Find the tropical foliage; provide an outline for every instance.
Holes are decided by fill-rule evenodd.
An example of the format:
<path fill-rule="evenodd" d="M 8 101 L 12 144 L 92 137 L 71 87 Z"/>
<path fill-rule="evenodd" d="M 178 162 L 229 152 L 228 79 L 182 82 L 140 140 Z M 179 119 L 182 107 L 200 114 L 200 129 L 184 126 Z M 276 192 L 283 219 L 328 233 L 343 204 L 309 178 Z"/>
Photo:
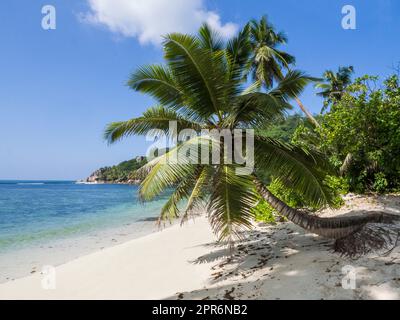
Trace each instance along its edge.
<path fill-rule="evenodd" d="M 332 102 L 331 110 L 320 119 L 321 128 L 317 130 L 303 125 L 298 128 L 295 134 L 294 142 L 311 145 L 329 155 L 331 163 L 340 171 L 351 191 L 360 192 L 373 191 L 380 192 L 400 190 L 400 91 L 398 75 L 393 75 L 384 81 L 383 87 L 379 89 L 377 77 L 367 76 L 356 79 L 341 95 L 340 101 L 335 98 Z"/>
<path fill-rule="evenodd" d="M 295 57 L 283 51 L 278 49 L 278 46 L 286 44 L 288 40 L 286 36 L 283 32 L 277 32 L 272 24 L 268 21 L 266 16 L 263 16 L 260 21 L 254 20 L 250 21 L 247 28 L 249 28 L 251 49 L 251 56 L 249 60 L 249 71 L 257 87 L 263 86 L 267 89 L 271 88 L 275 82 L 279 82 L 284 76 L 282 69 L 289 69 L 289 65 L 294 64 L 295 62 Z"/>
<path fill-rule="evenodd" d="M 251 48 L 252 53 L 248 63 L 248 73 L 252 75 L 253 83 L 247 90 L 259 90 L 263 87 L 267 89 L 271 88 L 275 82 L 281 82 L 284 77 L 285 71 L 291 73 L 291 67 L 295 62 L 295 58 L 288 53 L 278 49 L 279 46 L 286 44 L 288 40 L 286 36 L 282 31 L 277 32 L 275 28 L 268 20 L 265 15 L 258 21 L 253 19 L 247 24 L 246 29 L 248 30 Z M 294 98 L 300 108 L 313 125 L 318 127 L 319 123 L 303 104 L 296 94 Z M 320 79 L 313 78 L 308 80 L 318 81 Z"/>
<path fill-rule="evenodd" d="M 273 172 L 274 178 L 296 190 L 316 205 L 328 205 L 331 200 L 331 193 L 322 183 L 325 173 L 319 167 L 325 165 L 324 158 L 318 152 L 312 153 L 304 148 L 294 146 L 265 135 L 262 131 L 269 125 L 284 118 L 286 110 L 291 109 L 290 99 L 300 94 L 306 84 L 310 81 L 310 77 L 299 71 L 291 71 L 274 87 L 265 92 L 246 93 L 246 84 L 244 80 L 251 51 L 247 28 L 243 29 L 236 37 L 227 42 L 225 46 L 218 36 L 206 26 L 203 26 L 198 35 L 171 34 L 165 37 L 164 47 L 165 65 L 155 65 L 143 67 L 133 73 L 128 83 L 132 89 L 151 95 L 156 99 L 159 105 L 148 110 L 140 117 L 123 122 L 111 123 L 104 134 L 110 143 L 132 134 L 144 134 L 155 128 L 162 129 L 169 135 L 169 121 L 173 120 L 177 121 L 178 129 L 188 128 L 199 129 L 255 129 L 255 154 L 258 170 Z M 149 200 L 163 192 L 167 187 L 175 187 L 175 191 L 162 210 L 160 218 L 174 218 L 181 214 L 184 219 L 206 199 L 210 222 L 221 240 L 232 240 L 234 236 L 239 236 L 241 228 L 251 226 L 253 215 L 250 209 L 256 204 L 257 194 L 252 175 L 240 175 L 236 174 L 239 164 L 204 165 L 187 163 L 170 164 L 166 159 L 173 156 L 192 143 L 208 143 L 205 136 L 197 136 L 172 148 L 164 155 L 153 160 L 139 170 L 144 176 L 139 195 L 145 200 Z M 182 200 L 187 200 L 187 207 L 180 213 L 177 206 Z M 224 149 L 219 140 L 220 150 Z"/>
<path fill-rule="evenodd" d="M 369 223 L 390 225 L 398 218 L 387 213 L 377 212 L 360 216 L 333 218 L 321 218 L 312 214 L 307 210 L 296 210 L 296 206 L 305 205 L 310 209 L 337 205 L 337 198 L 331 187 L 340 185 L 343 191 L 345 183 L 335 175 L 332 164 L 351 176 L 360 159 L 364 162 L 365 182 L 373 175 L 376 188 L 387 188 L 390 184 L 388 179 L 398 175 L 398 162 L 384 170 L 380 166 L 386 166 L 389 152 L 398 151 L 398 125 L 399 113 L 398 78 L 389 79 L 384 90 L 370 93 L 364 79 L 348 87 L 339 100 L 335 96 L 331 111 L 322 117 L 323 127 L 305 109 L 298 98 L 307 84 L 318 79 L 287 67 L 295 58 L 277 49 L 277 45 L 287 41 L 282 33 L 277 33 L 264 17 L 260 22 L 252 21 L 232 39 L 226 42 L 205 24 L 197 35 L 175 34 L 166 35 L 163 45 L 165 64 L 144 66 L 131 75 L 128 85 L 135 91 L 151 95 L 157 102 L 157 106 L 148 109 L 141 117 L 109 124 L 104 136 L 110 144 L 128 136 L 148 134 L 159 128 L 170 139 L 175 133 L 170 126 L 171 120 L 177 124 L 177 130 L 194 129 L 196 134 L 169 147 L 165 153 L 153 159 L 136 172 L 142 179 L 139 194 L 144 201 L 150 200 L 172 187 L 174 191 L 161 211 L 160 219 L 171 219 L 181 216 L 183 222 L 200 206 L 205 206 L 212 227 L 221 240 L 232 241 L 241 235 L 242 228 L 251 227 L 253 219 L 258 215 L 261 198 L 275 211 L 306 230 L 335 240 L 335 250 L 352 256 L 385 246 L 390 243 L 395 232 L 386 232 L 383 227 L 372 228 Z M 238 161 L 229 162 L 223 141 L 203 132 L 214 130 L 240 130 L 244 136 L 242 143 L 250 133 L 246 129 L 254 130 L 254 146 L 255 170 L 249 174 L 237 174 L 244 165 Z M 293 100 L 297 102 L 310 121 L 299 126 L 293 138 L 294 143 L 285 142 L 274 136 L 272 126 L 284 120 Z M 216 146 L 218 162 L 209 163 L 201 161 L 199 147 L 209 152 Z M 392 138 L 380 138 L 376 129 L 388 131 Z M 167 161 L 176 158 L 181 154 L 186 154 L 180 161 Z M 248 77 L 252 73 L 254 82 L 248 87 Z M 186 153 L 195 146 L 195 152 Z M 329 155 L 331 162 L 327 161 L 325 154 Z"/>
<path fill-rule="evenodd" d="M 127 161 L 122 162 L 119 164 L 114 166 L 101 168 L 95 171 L 91 176 L 96 177 L 96 181 L 99 181 L 107 183 L 116 182 L 127 182 L 134 177 L 134 173 L 135 173 L 137 169 L 141 168 L 147 162 L 145 157 L 137 157 Z"/>
<path fill-rule="evenodd" d="M 324 106 L 321 111 L 323 112 L 335 101 L 340 101 L 347 87 L 351 82 L 351 77 L 354 72 L 353 66 L 349 66 L 347 67 L 339 67 L 338 72 L 334 73 L 332 70 L 328 70 L 323 74 L 324 82 L 316 83 L 316 87 L 323 90 L 316 94 L 324 98 Z"/>
<path fill-rule="evenodd" d="M 298 114 L 293 114 L 295 115 L 290 115 L 265 129 L 265 134 L 273 138 L 278 139 L 284 142 L 289 143 L 292 141 L 293 137 L 298 126 L 302 124 L 306 123 L 306 119 Z"/>

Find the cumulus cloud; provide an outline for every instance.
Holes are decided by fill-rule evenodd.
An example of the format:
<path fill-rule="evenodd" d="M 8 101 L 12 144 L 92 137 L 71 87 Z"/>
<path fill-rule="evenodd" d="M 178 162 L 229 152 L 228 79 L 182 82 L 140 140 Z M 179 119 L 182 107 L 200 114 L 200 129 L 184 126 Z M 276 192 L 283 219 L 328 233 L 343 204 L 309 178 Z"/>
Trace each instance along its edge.
<path fill-rule="evenodd" d="M 215 12 L 206 10 L 203 0 L 88 0 L 89 11 L 81 15 L 82 20 L 88 23 L 96 25 L 104 25 L 111 31 L 126 37 L 136 37 L 143 44 L 151 43 L 157 45 L 161 43 L 162 39 L 162 35 L 173 32 L 190 33 L 196 31 L 201 24 L 205 22 L 218 32 L 225 38 L 232 36 L 237 30 L 237 25 L 233 23 L 227 23 L 223 24 L 219 15 Z"/>

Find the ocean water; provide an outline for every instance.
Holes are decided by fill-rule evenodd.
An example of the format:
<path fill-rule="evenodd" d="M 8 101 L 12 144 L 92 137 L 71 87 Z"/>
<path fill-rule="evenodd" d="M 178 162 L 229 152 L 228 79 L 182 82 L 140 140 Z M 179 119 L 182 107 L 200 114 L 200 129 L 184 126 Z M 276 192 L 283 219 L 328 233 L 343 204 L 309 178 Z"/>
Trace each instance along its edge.
<path fill-rule="evenodd" d="M 117 229 L 122 226 L 130 226 L 129 230 L 130 236 L 134 237 L 136 233 L 145 234 L 154 231 L 154 222 L 146 224 L 142 223 L 149 218 L 156 217 L 165 201 L 166 195 L 144 205 L 139 202 L 137 194 L 138 186 L 122 185 L 90 185 L 76 184 L 72 181 L 0 181 L 0 254 L 14 251 L 41 248 L 52 243 L 78 238 L 90 234 L 100 234 L 107 231 Z"/>

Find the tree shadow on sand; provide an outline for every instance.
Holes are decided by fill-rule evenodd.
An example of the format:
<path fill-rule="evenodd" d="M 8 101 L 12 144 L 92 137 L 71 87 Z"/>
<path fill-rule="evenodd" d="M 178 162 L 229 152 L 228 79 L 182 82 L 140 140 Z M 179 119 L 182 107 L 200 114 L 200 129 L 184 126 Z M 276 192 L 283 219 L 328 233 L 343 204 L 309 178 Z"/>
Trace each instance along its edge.
<path fill-rule="evenodd" d="M 345 258 L 333 252 L 333 241 L 312 234 L 308 234 L 294 224 L 288 222 L 279 224 L 273 227 L 259 227 L 244 233 L 245 239 L 237 242 L 233 253 L 227 248 L 214 243 L 204 244 L 214 250 L 190 262 L 194 264 L 215 263 L 212 268 L 212 275 L 207 284 L 207 288 L 197 290 L 192 292 L 180 293 L 168 299 L 319 299 L 376 299 L 383 296 L 400 298 L 400 274 L 396 276 L 400 259 L 400 255 L 397 249 L 388 256 L 384 256 L 384 251 L 363 257 L 357 260 Z M 347 290 L 342 287 L 342 281 L 344 276 L 342 268 L 347 265 L 354 266 L 361 269 L 357 290 Z M 343 215 L 355 215 L 364 213 L 364 210 L 353 210 Z M 376 289 L 377 284 L 381 287 Z"/>

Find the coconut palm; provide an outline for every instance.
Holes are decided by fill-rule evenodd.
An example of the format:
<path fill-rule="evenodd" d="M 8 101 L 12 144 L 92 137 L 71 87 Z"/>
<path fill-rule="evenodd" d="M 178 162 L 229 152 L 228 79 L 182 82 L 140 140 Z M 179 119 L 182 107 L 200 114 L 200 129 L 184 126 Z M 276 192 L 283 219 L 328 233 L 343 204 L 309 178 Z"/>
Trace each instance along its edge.
<path fill-rule="evenodd" d="M 325 100 L 323 112 L 329 104 L 330 104 L 334 101 L 339 101 L 342 97 L 347 87 L 351 82 L 351 77 L 354 72 L 353 66 L 346 67 L 340 67 L 336 73 L 331 70 L 327 70 L 323 75 L 324 81 L 316 84 L 316 88 L 322 89 L 322 91 L 316 94 L 326 99 Z"/>
<path fill-rule="evenodd" d="M 278 45 L 283 45 L 287 43 L 287 36 L 282 32 L 277 32 L 272 24 L 268 21 L 266 16 L 263 16 L 259 21 L 255 20 L 251 20 L 247 26 L 249 33 L 252 50 L 252 55 L 248 66 L 249 72 L 252 76 L 254 83 L 252 87 L 258 89 L 263 86 L 267 89 L 271 88 L 275 81 L 281 81 L 284 77 L 282 69 L 290 70 L 290 65 L 295 63 L 295 58 L 291 55 L 278 49 Z M 292 97 L 295 99 L 300 108 L 310 121 L 317 127 L 319 127 L 319 123 L 308 110 L 297 96 Z"/>
<path fill-rule="evenodd" d="M 251 208 L 256 204 L 258 195 L 262 195 L 278 212 L 307 230 L 335 239 L 356 234 L 370 221 L 381 221 L 386 215 L 367 215 L 349 220 L 345 218 L 323 219 L 291 208 L 274 196 L 255 174 L 237 174 L 243 166 L 240 161 L 226 162 L 227 152 L 222 141 L 199 131 L 208 129 L 229 130 L 240 130 L 245 133 L 243 140 L 252 134 L 245 129 L 254 129 L 254 152 L 256 169 L 270 173 L 287 186 L 301 193 L 312 203 L 318 205 L 330 205 L 332 195 L 322 181 L 328 167 L 322 155 L 263 135 L 264 128 L 285 116 L 285 111 L 291 108 L 288 101 L 299 94 L 311 79 L 299 71 L 289 71 L 277 85 L 265 92 L 246 93 L 244 77 L 250 51 L 246 29 L 242 31 L 225 45 L 220 44 L 217 36 L 204 26 L 199 35 L 171 34 L 165 37 L 163 47 L 166 64 L 144 66 L 131 75 L 128 84 L 133 90 L 151 95 L 159 104 L 145 111 L 142 116 L 126 121 L 110 123 L 105 131 L 105 137 L 111 144 L 130 135 L 154 134 L 154 129 L 162 130 L 167 138 L 175 135 L 170 126 L 172 120 L 176 123 L 178 131 L 188 128 L 196 130 L 196 134 L 173 145 L 163 154 L 150 161 L 136 173 L 143 178 L 139 191 L 141 199 L 147 202 L 172 187 L 173 192 L 161 211 L 160 219 L 171 219 L 181 216 L 184 222 L 199 206 L 206 205 L 210 222 L 219 239 L 231 241 L 240 236 L 242 229 L 251 226 L 253 217 Z M 216 145 L 219 161 L 211 163 L 199 161 L 199 154 L 193 146 L 204 146 L 207 153 Z M 349 249 L 342 245 L 337 248 L 342 248 Z M 187 205 L 180 209 L 182 203 Z"/>

